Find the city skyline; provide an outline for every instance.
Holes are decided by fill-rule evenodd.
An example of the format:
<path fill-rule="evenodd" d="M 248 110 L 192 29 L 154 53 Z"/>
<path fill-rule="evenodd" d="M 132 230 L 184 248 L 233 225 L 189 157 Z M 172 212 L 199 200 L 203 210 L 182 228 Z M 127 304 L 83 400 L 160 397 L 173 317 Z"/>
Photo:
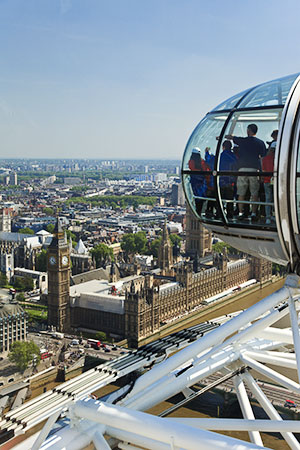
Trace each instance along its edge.
<path fill-rule="evenodd" d="M 297 13 L 300 7 L 295 0 L 287 2 L 283 10 L 281 2 L 253 1 L 237 2 L 233 0 L 224 3 L 216 0 L 209 2 L 192 0 L 185 2 L 173 0 L 145 2 L 131 1 L 106 2 L 61 0 L 29 1 L 10 0 L 0 2 L 1 73 L 0 78 L 0 125 L 2 157 L 6 158 L 129 159 L 180 159 L 192 130 L 206 113 L 216 105 L 236 92 L 265 81 L 299 71 L 297 37 Z"/>

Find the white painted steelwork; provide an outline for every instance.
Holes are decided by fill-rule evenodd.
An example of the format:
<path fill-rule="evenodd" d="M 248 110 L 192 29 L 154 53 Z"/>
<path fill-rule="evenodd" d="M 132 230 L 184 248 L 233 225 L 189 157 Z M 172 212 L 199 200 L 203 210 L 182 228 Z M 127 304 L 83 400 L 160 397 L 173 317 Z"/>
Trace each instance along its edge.
<path fill-rule="evenodd" d="M 255 448 L 262 448 L 263 442 L 259 432 L 269 430 L 280 432 L 290 448 L 300 450 L 300 445 L 292 432 L 299 432 L 299 422 L 283 421 L 273 405 L 250 374 L 251 368 L 281 386 L 289 390 L 286 395 L 291 398 L 291 391 L 300 394 L 300 385 L 293 379 L 276 371 L 273 366 L 283 369 L 289 366 L 296 375 L 298 371 L 296 352 L 291 344 L 293 336 L 297 336 L 298 322 L 295 322 L 293 314 L 300 309 L 298 302 L 300 290 L 299 283 L 300 278 L 296 275 L 289 275 L 283 288 L 241 313 L 200 339 L 166 359 L 138 378 L 134 385 L 128 392 L 123 388 L 120 398 L 114 393 L 106 399 L 106 403 L 88 398 L 72 402 L 66 411 L 71 424 L 54 433 L 50 433 L 44 444 L 40 444 L 49 432 L 54 422 L 54 418 L 49 421 L 36 444 L 31 449 L 72 450 L 80 450 L 92 442 L 97 446 L 101 445 L 104 434 L 107 439 L 105 445 L 110 445 L 109 437 L 116 439 L 121 443 L 120 448 L 134 449 L 137 445 L 154 450 L 164 450 L 172 447 L 188 450 L 196 449 Z M 245 420 L 238 419 L 223 423 L 223 419 L 214 419 L 184 420 L 152 416 L 141 412 L 195 385 L 200 381 L 221 370 L 224 374 L 232 372 L 235 390 Z M 213 432 L 206 433 L 208 429 L 215 430 L 229 429 L 236 430 L 244 430 L 249 432 L 252 443 L 244 443 Z M 244 382 L 270 418 L 270 422 L 254 420 L 254 416 Z M 290 327 L 285 329 L 276 328 L 276 323 L 285 316 L 285 321 L 290 317 Z M 180 423 L 188 424 L 188 428 L 181 428 Z"/>

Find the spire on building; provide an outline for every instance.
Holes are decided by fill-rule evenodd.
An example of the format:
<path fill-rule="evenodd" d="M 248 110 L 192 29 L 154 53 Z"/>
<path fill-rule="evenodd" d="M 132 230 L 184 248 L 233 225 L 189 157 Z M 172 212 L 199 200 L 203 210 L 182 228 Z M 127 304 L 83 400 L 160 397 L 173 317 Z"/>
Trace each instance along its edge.
<path fill-rule="evenodd" d="M 163 228 L 162 239 L 159 247 L 158 254 L 158 265 L 164 275 L 169 275 L 173 267 L 173 257 L 172 246 L 169 237 L 169 235 L 167 227 L 167 222 L 165 221 Z"/>
<path fill-rule="evenodd" d="M 193 272 L 196 273 L 200 272 L 201 270 L 201 262 L 200 257 L 198 252 L 197 251 L 194 259 L 193 262 Z"/>
<path fill-rule="evenodd" d="M 63 230 L 60 219 L 58 216 L 56 222 L 53 232 L 53 234 L 62 233 L 63 233 Z"/>
<path fill-rule="evenodd" d="M 88 250 L 81 239 L 80 238 L 75 248 L 75 252 L 78 254 L 87 254 L 88 252 Z"/>

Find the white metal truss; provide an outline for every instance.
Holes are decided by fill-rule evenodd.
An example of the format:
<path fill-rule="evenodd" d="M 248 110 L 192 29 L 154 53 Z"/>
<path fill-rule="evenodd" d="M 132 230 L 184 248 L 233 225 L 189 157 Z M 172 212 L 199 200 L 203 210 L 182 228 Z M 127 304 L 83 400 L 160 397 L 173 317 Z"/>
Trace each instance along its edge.
<path fill-rule="evenodd" d="M 70 423 L 55 432 L 50 432 L 59 416 L 59 411 L 50 417 L 34 443 L 31 449 L 71 450 L 82 449 L 92 442 L 96 449 L 137 449 L 141 447 L 152 450 L 179 449 L 191 450 L 196 449 L 233 449 L 240 450 L 264 448 L 260 431 L 275 431 L 280 433 L 291 449 L 300 450 L 300 445 L 293 433 L 300 433 L 300 421 L 283 420 L 252 374 L 252 368 L 263 380 L 267 380 L 300 395 L 300 343 L 298 317 L 300 290 L 299 282 L 300 278 L 296 275 L 289 275 L 283 288 L 282 288 L 171 356 L 139 377 L 133 385 L 122 390 L 122 394 L 114 393 L 107 398 L 105 402 L 87 397 L 71 403 L 66 413 Z M 145 412 L 156 405 L 183 391 L 187 400 L 194 395 L 194 391 L 188 389 L 218 371 L 224 375 L 232 373 L 236 395 L 241 408 L 243 419 L 200 419 L 156 417 Z M 250 442 L 242 441 L 212 432 L 217 430 L 243 430 L 249 432 Z M 255 420 L 251 404 L 254 397 L 271 420 Z"/>

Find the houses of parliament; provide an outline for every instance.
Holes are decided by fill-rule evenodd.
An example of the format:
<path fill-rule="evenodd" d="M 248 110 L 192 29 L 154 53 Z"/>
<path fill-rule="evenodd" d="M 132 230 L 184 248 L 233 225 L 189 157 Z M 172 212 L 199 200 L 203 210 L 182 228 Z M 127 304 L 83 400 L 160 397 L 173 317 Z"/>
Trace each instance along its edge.
<path fill-rule="evenodd" d="M 226 253 L 211 255 L 211 235 L 188 211 L 187 216 L 186 243 L 186 254 L 190 253 L 193 257 L 180 261 L 171 245 L 165 223 L 158 256 L 158 267 L 145 273 L 136 269 L 136 273 L 122 277 L 117 264 L 112 263 L 106 271 L 102 269 L 101 279 L 97 270 L 73 277 L 75 281 L 70 282 L 70 247 L 65 234 L 58 220 L 54 232 L 54 237 L 48 249 L 48 324 L 60 331 L 92 332 L 103 331 L 116 339 L 127 339 L 129 347 L 137 347 L 149 336 L 183 315 L 190 314 L 203 308 L 206 299 L 251 279 L 263 282 L 272 278 L 272 264 L 265 260 L 249 256 L 230 259 Z M 208 254 L 204 264 L 202 258 Z M 98 274 L 94 278 L 93 273 Z"/>

